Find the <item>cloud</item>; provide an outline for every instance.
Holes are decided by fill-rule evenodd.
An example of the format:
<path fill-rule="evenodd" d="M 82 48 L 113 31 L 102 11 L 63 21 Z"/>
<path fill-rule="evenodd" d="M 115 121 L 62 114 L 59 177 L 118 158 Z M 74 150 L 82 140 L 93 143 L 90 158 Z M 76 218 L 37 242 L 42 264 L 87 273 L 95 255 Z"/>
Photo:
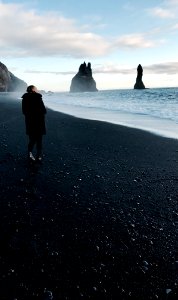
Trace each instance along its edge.
<path fill-rule="evenodd" d="M 178 28 L 178 23 L 173 26 L 172 27 L 173 30 L 177 30 Z"/>
<path fill-rule="evenodd" d="M 136 48 L 134 49 L 141 48 L 148 48 L 155 47 L 157 43 L 153 40 L 149 39 L 149 35 L 147 34 L 143 34 L 139 33 L 141 34 L 135 34 L 125 35 L 120 37 L 113 43 L 113 47 L 116 48 L 122 47 L 123 48 Z"/>
<path fill-rule="evenodd" d="M 162 74 L 173 75 L 178 74 L 178 62 L 167 62 L 165 63 L 155 64 L 148 66 L 147 65 L 144 69 L 147 73 L 158 74 Z"/>
<path fill-rule="evenodd" d="M 148 10 L 151 15 L 161 18 L 165 19 L 166 17 L 166 19 L 169 18 L 174 18 L 175 16 L 174 12 L 170 9 L 163 8 L 159 7 L 155 7 L 153 8 Z"/>
<path fill-rule="evenodd" d="M 167 0 L 166 3 L 168 5 L 178 5 L 178 0 Z"/>
<path fill-rule="evenodd" d="M 88 27 L 84 25 L 79 27 L 76 21 L 72 19 L 65 18 L 61 14 L 53 12 L 43 12 L 39 13 L 36 11 L 28 8 L 23 4 L 6 4 L 0 2 L 0 26 L 1 30 L 0 41 L 0 57 L 44 57 L 59 56 L 79 58 L 84 57 L 100 57 L 112 52 L 117 51 L 123 48 L 133 49 L 136 48 L 148 48 L 157 46 L 154 40 L 149 39 L 146 34 L 132 34 L 119 37 L 105 38 L 88 30 L 93 26 Z M 99 19 L 96 19 L 96 22 L 99 26 Z"/>
<path fill-rule="evenodd" d="M 137 72 L 137 66 L 131 68 L 125 67 L 119 65 L 108 63 L 110 64 L 106 64 L 92 67 L 93 74 L 120 74 L 127 75 L 136 74 Z M 164 63 L 154 64 L 147 66 L 142 66 L 145 74 L 162 74 L 173 75 L 178 74 L 178 62 L 166 62 Z M 77 71 L 62 71 L 58 72 L 52 71 L 29 70 L 26 70 L 25 73 L 42 74 L 63 75 L 75 75 Z"/>
<path fill-rule="evenodd" d="M 147 66 L 142 66 L 145 74 L 162 74 L 173 75 L 178 74 L 178 62 L 166 62 L 164 63 L 154 64 Z M 93 73 L 113 74 L 120 74 L 127 75 L 136 74 L 137 70 L 137 66 L 134 67 L 136 68 L 124 68 L 120 66 L 109 64 L 108 65 L 104 65 L 93 69 Z"/>
<path fill-rule="evenodd" d="M 33 70 L 27 69 L 29 70 L 25 70 L 24 73 L 33 74 L 43 74 L 58 75 L 75 75 L 76 73 L 76 71 L 49 71 L 45 70 L 43 71 L 37 70 Z"/>
<path fill-rule="evenodd" d="M 153 16 L 158 17 L 156 18 L 169 19 L 175 18 L 177 17 L 178 9 L 178 0 L 164 0 L 160 6 L 154 7 L 153 7 L 147 10 L 147 12 Z"/>
<path fill-rule="evenodd" d="M 96 73 L 105 74 L 121 74 L 128 75 L 136 73 L 136 68 L 123 68 L 122 66 L 111 64 L 105 64 L 105 65 L 94 68 L 93 69 L 93 73 L 98 74 Z"/>
<path fill-rule="evenodd" d="M 25 5 L 13 4 L 6 4 L 0 3 L 0 28 L 4 28 L 1 30 L 0 43 L 0 56 L 17 56 L 21 57 L 30 56 L 56 56 L 58 55 L 78 57 L 90 55 L 91 56 L 103 56 L 108 50 L 109 45 L 108 42 L 98 35 L 90 32 L 84 32 L 78 28 L 74 20 L 67 19 L 60 15 L 55 13 L 49 13 L 39 14 L 33 10 L 26 10 Z"/>

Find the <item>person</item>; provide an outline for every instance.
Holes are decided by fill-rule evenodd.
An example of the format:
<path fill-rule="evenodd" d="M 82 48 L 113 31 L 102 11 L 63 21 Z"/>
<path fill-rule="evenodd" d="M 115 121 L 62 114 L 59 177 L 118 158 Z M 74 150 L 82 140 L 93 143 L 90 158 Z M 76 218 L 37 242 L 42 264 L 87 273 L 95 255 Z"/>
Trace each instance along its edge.
<path fill-rule="evenodd" d="M 34 162 L 37 161 L 41 161 L 42 159 L 42 136 L 47 133 L 46 132 L 45 119 L 46 109 L 43 102 L 42 97 L 42 96 L 34 85 L 31 85 L 27 87 L 27 91 L 22 97 L 22 111 L 25 117 L 26 133 L 29 137 L 28 150 L 28 156 L 29 160 Z M 33 149 L 36 144 L 36 157 L 34 157 L 33 153 Z"/>

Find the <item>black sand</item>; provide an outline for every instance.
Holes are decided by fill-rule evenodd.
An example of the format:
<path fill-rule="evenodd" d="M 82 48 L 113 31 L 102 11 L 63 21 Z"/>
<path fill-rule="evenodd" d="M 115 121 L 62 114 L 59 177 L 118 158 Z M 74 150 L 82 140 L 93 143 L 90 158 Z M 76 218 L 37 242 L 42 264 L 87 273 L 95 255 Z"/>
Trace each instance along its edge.
<path fill-rule="evenodd" d="M 159 137 L 142 131 L 96 121 L 83 120 L 47 110 L 47 134 L 44 140 L 44 160 L 42 165 L 29 165 L 26 158 L 27 139 L 25 133 L 24 119 L 21 113 L 21 103 L 16 103 L 4 96 L 0 101 L 0 169 L 1 173 L 0 186 L 0 300 L 51 299 L 44 291 L 49 290 L 55 299 L 140 299 L 177 299 L 178 287 L 178 241 L 177 237 L 178 227 L 178 141 Z"/>

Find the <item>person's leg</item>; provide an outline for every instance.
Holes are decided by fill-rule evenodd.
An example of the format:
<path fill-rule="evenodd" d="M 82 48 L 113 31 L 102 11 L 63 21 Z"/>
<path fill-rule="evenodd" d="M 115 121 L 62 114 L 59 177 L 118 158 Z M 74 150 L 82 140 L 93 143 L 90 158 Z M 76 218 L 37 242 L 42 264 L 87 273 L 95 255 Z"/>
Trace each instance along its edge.
<path fill-rule="evenodd" d="M 30 135 L 29 136 L 28 151 L 28 156 L 31 160 L 35 160 L 35 159 L 32 153 L 34 146 L 36 142 L 36 140 L 34 136 Z"/>
<path fill-rule="evenodd" d="M 42 152 L 42 135 L 39 135 L 37 138 L 36 142 L 37 152 L 37 159 L 41 158 Z"/>

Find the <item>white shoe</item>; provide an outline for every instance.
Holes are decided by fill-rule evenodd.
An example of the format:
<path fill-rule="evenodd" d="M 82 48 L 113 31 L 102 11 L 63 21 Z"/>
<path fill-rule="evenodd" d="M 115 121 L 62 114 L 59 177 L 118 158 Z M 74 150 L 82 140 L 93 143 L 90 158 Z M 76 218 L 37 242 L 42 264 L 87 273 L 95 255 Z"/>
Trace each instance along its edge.
<path fill-rule="evenodd" d="M 29 159 L 33 161 L 35 161 L 35 157 L 33 156 L 32 152 L 29 152 Z"/>

